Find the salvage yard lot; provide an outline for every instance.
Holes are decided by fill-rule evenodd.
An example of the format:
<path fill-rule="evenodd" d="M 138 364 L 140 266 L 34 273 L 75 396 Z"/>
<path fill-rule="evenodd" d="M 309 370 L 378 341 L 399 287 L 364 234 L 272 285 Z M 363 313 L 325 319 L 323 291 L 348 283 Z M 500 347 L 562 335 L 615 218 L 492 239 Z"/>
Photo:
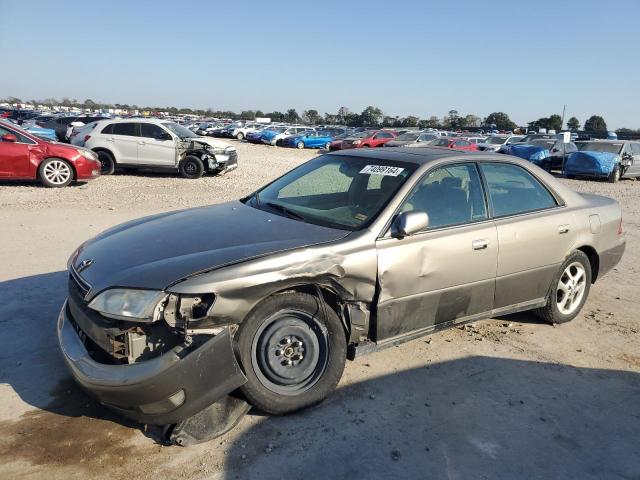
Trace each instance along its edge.
<path fill-rule="evenodd" d="M 640 472 L 640 335 L 638 316 L 640 301 L 640 182 L 623 181 L 618 184 L 578 180 L 566 181 L 573 189 L 615 197 L 621 204 L 628 244 L 622 263 L 595 285 L 581 314 L 572 323 L 552 327 L 525 313 L 445 331 L 349 362 L 336 394 L 318 408 L 285 417 L 267 417 L 252 411 L 232 432 L 208 443 L 188 448 L 161 446 L 155 439 L 156 431 L 125 423 L 99 407 L 74 386 L 57 350 L 55 319 L 66 294 L 65 260 L 81 242 L 118 223 L 149 214 L 236 199 L 316 155 L 314 151 L 273 148 L 237 143 L 240 167 L 226 175 L 191 181 L 172 175 L 142 173 L 104 177 L 88 184 L 50 191 L 33 183 L 0 183 L 1 248 L 0 253 L 0 327 L 0 478 L 262 478 L 281 478 L 291 471 L 294 478 L 639 478 Z"/>

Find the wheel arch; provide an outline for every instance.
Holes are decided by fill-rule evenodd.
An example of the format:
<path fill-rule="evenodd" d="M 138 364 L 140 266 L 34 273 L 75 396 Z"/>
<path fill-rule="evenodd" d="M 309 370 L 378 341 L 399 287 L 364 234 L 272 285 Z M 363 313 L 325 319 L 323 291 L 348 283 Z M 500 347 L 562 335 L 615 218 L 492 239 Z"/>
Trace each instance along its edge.
<path fill-rule="evenodd" d="M 588 257 L 592 273 L 591 278 L 591 284 L 595 283 L 596 279 L 598 278 L 600 263 L 599 255 L 593 246 L 589 245 L 583 245 L 575 249 L 582 252 Z"/>
<path fill-rule="evenodd" d="M 341 321 L 345 332 L 345 336 L 348 344 L 351 331 L 351 322 L 348 314 L 345 313 L 345 306 L 347 302 L 332 288 L 326 285 L 317 283 L 300 283 L 275 291 L 258 302 L 254 309 L 261 303 L 268 298 L 278 295 L 285 294 L 291 292 L 295 292 L 308 294 L 316 298 L 320 303 L 333 310 Z"/>
<path fill-rule="evenodd" d="M 112 157 L 115 164 L 117 165 L 117 163 L 118 163 L 115 155 L 112 150 L 109 149 L 105 147 L 96 147 L 91 149 L 94 153 L 103 152 L 108 153 Z"/>

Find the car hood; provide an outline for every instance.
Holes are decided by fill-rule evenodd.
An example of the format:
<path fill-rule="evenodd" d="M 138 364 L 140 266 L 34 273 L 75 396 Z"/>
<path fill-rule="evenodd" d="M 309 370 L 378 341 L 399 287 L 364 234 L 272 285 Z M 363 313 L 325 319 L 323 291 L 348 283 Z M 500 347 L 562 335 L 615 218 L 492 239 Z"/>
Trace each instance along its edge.
<path fill-rule="evenodd" d="M 195 138 L 193 137 L 189 137 L 188 140 L 193 140 L 194 142 L 208 145 L 214 148 L 219 148 L 224 149 L 231 146 L 229 143 L 222 141 L 209 137 L 199 137 Z"/>
<path fill-rule="evenodd" d="M 229 203 L 160 214 L 128 222 L 106 231 L 81 245 L 71 258 L 70 263 L 77 270 L 82 261 L 91 260 L 91 265 L 78 273 L 91 287 L 90 297 L 109 287 L 129 287 L 155 289 L 164 289 L 177 282 L 195 274 L 264 255 L 336 240 L 344 237 L 350 232 L 305 223 L 263 211 L 246 205 L 239 201 Z"/>

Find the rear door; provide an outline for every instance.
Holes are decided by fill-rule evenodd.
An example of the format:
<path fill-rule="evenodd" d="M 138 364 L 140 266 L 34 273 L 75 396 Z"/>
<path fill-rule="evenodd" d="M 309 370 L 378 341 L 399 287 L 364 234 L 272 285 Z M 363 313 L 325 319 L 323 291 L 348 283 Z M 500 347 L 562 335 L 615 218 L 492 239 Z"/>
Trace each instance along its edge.
<path fill-rule="evenodd" d="M 462 320 L 477 315 L 488 314 L 493 308 L 498 247 L 497 229 L 489 217 L 479 173 L 475 162 L 446 165 L 427 173 L 406 200 L 400 211 L 415 211 L 426 212 L 430 218 L 428 227 L 424 231 L 402 238 L 393 238 L 388 233 L 376 242 L 378 254 L 378 279 L 380 286 L 378 301 L 375 340 L 379 341 L 416 331 L 432 328 L 436 325 Z"/>
<path fill-rule="evenodd" d="M 139 126 L 139 122 L 120 122 L 114 123 L 111 130 L 112 134 L 108 135 L 106 139 L 109 143 L 113 143 L 114 147 L 113 150 L 116 157 L 116 162 L 120 164 L 127 164 L 136 165 L 140 163 L 138 159 Z"/>
<path fill-rule="evenodd" d="M 160 126 L 152 123 L 140 123 L 140 136 L 138 143 L 138 160 L 139 164 L 171 167 L 176 165 L 176 145 L 172 136 Z"/>
<path fill-rule="evenodd" d="M 539 180 L 524 168 L 518 165 L 504 162 L 481 162 L 481 169 L 486 183 L 491 206 L 497 230 L 499 246 L 495 298 L 495 309 L 503 309 L 515 305 L 534 303 L 541 300 L 547 295 L 552 279 L 575 241 L 577 225 L 573 214 L 564 207 Z"/>

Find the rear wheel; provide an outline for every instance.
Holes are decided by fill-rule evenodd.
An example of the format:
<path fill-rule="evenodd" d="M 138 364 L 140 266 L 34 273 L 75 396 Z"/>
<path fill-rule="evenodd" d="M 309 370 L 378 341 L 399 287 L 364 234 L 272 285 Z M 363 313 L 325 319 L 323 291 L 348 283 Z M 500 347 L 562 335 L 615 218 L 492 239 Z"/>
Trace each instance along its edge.
<path fill-rule="evenodd" d="M 53 188 L 66 187 L 73 179 L 73 169 L 68 163 L 63 160 L 56 158 L 49 158 L 42 162 L 39 167 L 39 176 L 42 183 L 47 187 Z"/>
<path fill-rule="evenodd" d="M 331 151 L 331 142 L 327 142 L 325 146 L 325 149 L 329 151 L 330 149 Z"/>
<path fill-rule="evenodd" d="M 285 293 L 269 297 L 251 312 L 242 323 L 236 336 L 239 355 L 248 381 L 240 388 L 251 404 L 267 413 L 282 414 L 298 410 L 321 402 L 334 390 L 342 374 L 346 358 L 346 339 L 342 323 L 334 311 L 327 305 L 323 306 L 315 296 L 301 293 Z"/>
<path fill-rule="evenodd" d="M 553 281 L 546 306 L 534 311 L 539 317 L 553 324 L 569 322 L 577 316 L 585 303 L 590 290 L 592 272 L 588 257 L 582 251 L 575 251 L 564 261 Z"/>
<path fill-rule="evenodd" d="M 305 146 L 304 142 L 300 141 L 296 145 L 298 149 L 304 149 L 305 147 Z"/>
<path fill-rule="evenodd" d="M 97 151 L 96 153 L 100 162 L 101 166 L 100 171 L 101 175 L 110 175 L 114 173 L 115 169 L 115 160 L 113 156 L 109 152 L 105 151 Z"/>
<path fill-rule="evenodd" d="M 202 161 L 198 157 L 194 156 L 188 156 L 180 163 L 179 170 L 182 177 L 189 179 L 198 179 L 203 175 L 204 171 L 204 167 Z"/>
<path fill-rule="evenodd" d="M 608 178 L 608 182 L 611 183 L 616 183 L 620 180 L 621 176 L 621 169 L 620 165 L 615 165 L 612 171 L 609 175 Z"/>
<path fill-rule="evenodd" d="M 236 139 L 240 141 L 244 139 L 245 138 L 243 133 L 241 132 L 240 132 L 236 135 Z"/>

